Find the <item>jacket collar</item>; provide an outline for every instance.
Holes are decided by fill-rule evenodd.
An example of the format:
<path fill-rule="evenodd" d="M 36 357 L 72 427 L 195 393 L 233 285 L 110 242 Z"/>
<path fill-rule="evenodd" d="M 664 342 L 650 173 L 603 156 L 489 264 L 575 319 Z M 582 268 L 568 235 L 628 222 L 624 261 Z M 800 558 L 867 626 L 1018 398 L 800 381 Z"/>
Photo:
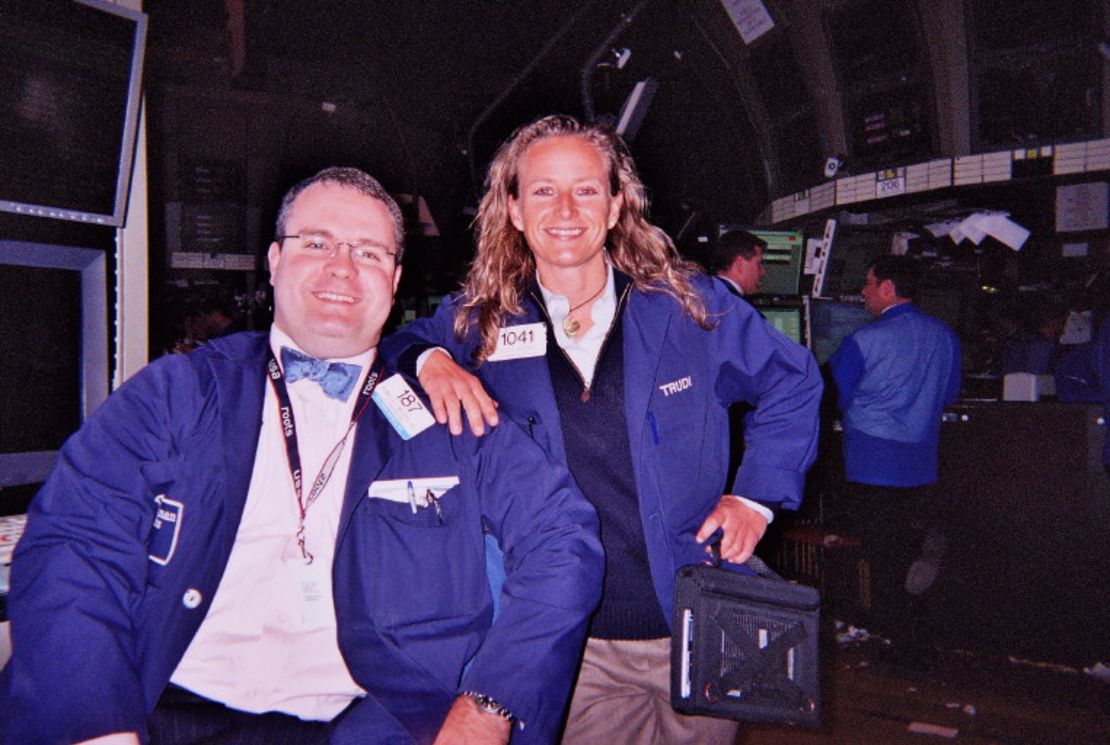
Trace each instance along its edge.
<path fill-rule="evenodd" d="M 918 311 L 918 307 L 912 302 L 907 302 L 890 306 L 879 315 L 878 319 L 888 319 L 897 317 L 909 313 Z"/>
<path fill-rule="evenodd" d="M 266 386 L 269 382 L 265 372 L 269 335 L 261 332 L 232 335 L 212 344 L 208 365 L 214 377 L 219 403 L 221 436 L 224 446 L 224 503 L 232 509 L 235 524 L 240 520 L 250 483 L 259 439 Z M 382 470 L 399 438 L 386 418 L 375 404 L 371 403 L 362 417 L 356 431 L 337 541 L 343 534 L 357 505 L 366 495 L 366 487 Z M 383 370 L 382 380 L 392 375 L 392 370 Z M 257 423 L 251 428 L 247 423 Z"/>

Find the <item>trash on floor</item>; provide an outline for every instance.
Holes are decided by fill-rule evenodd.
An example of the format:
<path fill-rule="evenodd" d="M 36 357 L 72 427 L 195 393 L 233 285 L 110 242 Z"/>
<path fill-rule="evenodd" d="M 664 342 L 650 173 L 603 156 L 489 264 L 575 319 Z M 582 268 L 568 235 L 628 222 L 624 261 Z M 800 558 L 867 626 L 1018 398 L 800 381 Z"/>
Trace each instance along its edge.
<path fill-rule="evenodd" d="M 956 737 L 960 733 L 958 729 L 943 726 L 929 723 L 917 722 L 910 722 L 907 728 L 909 732 L 913 733 L 934 735 L 951 739 Z"/>

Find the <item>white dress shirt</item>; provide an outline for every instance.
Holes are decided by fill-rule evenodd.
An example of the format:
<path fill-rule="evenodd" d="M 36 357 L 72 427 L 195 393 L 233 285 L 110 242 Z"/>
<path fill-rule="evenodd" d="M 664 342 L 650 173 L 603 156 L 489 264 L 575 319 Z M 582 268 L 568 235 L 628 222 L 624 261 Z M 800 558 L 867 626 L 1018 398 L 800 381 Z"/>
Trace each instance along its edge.
<path fill-rule="evenodd" d="M 563 323 L 569 314 L 570 305 L 567 297 L 555 293 L 544 286 L 537 275 L 537 282 L 552 322 L 556 342 L 565 351 L 581 374 L 587 387 L 591 385 L 602 346 L 609 331 L 616 312 L 617 299 L 612 268 L 607 264 L 607 274 L 606 285 L 591 307 L 590 313 L 593 324 L 587 331 L 580 336 L 569 337 L 563 329 Z"/>
<path fill-rule="evenodd" d="M 282 433 L 277 396 L 267 380 L 259 440 L 245 507 L 228 563 L 208 613 L 170 680 L 175 684 L 235 709 L 251 712 L 281 711 L 308 720 L 331 720 L 363 691 L 351 677 L 338 648 L 331 575 L 336 538 L 355 434 L 352 430 L 329 482 L 306 513 L 306 548 L 315 558 L 307 565 L 296 542 L 299 510 Z M 302 464 L 304 499 L 328 454 L 346 433 L 360 386 L 356 385 L 345 402 L 326 397 L 318 383 L 304 379 L 288 385 Z M 271 328 L 270 345 L 280 365 L 282 346 L 298 348 L 276 325 Z M 377 350 L 372 349 L 356 357 L 340 360 L 361 366 L 360 383 L 364 378 Z"/>

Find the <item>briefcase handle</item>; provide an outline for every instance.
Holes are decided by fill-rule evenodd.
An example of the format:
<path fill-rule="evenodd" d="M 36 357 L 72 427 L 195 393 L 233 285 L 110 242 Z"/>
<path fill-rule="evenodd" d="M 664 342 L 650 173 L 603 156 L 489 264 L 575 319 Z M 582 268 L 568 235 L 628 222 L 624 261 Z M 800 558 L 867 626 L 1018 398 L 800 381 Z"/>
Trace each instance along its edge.
<path fill-rule="evenodd" d="M 775 572 L 759 557 L 753 554 L 743 565 L 757 576 L 772 580 L 785 581 L 782 577 Z M 722 563 L 721 552 L 721 533 L 718 529 L 710 545 L 712 558 L 711 565 L 720 568 Z"/>

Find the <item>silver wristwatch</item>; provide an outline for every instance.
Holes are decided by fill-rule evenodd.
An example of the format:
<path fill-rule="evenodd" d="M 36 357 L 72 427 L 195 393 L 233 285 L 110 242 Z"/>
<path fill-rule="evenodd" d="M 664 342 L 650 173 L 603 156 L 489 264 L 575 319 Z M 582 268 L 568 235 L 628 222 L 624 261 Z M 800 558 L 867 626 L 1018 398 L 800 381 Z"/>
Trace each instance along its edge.
<path fill-rule="evenodd" d="M 495 715 L 509 721 L 513 719 L 513 715 L 509 710 L 487 695 L 476 691 L 465 691 L 461 694 L 472 700 L 475 704 L 482 712 Z"/>

